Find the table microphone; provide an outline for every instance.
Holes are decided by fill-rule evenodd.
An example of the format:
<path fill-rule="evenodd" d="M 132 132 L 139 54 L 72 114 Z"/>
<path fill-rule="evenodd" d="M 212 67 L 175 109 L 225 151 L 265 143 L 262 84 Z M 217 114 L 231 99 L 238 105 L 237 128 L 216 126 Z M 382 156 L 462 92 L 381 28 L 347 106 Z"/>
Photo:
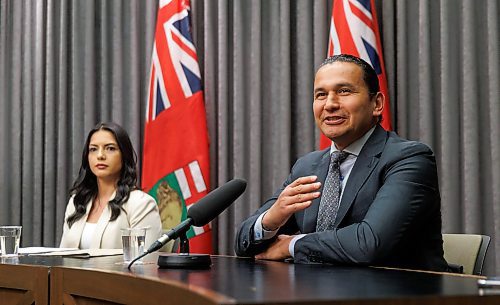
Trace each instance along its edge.
<path fill-rule="evenodd" d="M 186 231 L 193 225 L 199 227 L 203 226 L 207 224 L 221 213 L 227 208 L 243 193 L 246 188 L 247 182 L 242 179 L 233 179 L 209 193 L 196 203 L 190 206 L 187 212 L 187 219 L 183 221 L 178 225 L 163 235 L 148 248 L 149 249 L 136 258 L 129 264 L 129 268 L 137 260 L 149 254 L 158 250 L 171 240 L 177 239 L 180 236 L 185 235 Z M 169 267 L 170 264 L 174 267 L 190 267 L 183 265 L 189 261 L 195 262 L 198 256 L 188 256 L 184 255 L 176 255 L 177 259 L 170 255 L 169 257 L 159 256 L 159 263 L 160 267 Z M 204 255 L 202 260 L 210 259 L 208 255 Z M 165 266 L 165 260 L 174 261 L 172 265 L 172 262 L 166 262 Z M 192 263 L 187 263 L 189 265 Z"/>

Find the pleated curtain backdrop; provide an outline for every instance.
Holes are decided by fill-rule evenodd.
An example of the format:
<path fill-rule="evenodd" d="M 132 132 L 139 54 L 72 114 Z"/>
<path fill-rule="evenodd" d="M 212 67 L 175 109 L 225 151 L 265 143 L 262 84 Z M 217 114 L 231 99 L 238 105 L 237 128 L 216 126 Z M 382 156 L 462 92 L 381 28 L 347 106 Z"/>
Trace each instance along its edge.
<path fill-rule="evenodd" d="M 327 1 L 286 1 L 213 1 L 195 2 L 194 9 L 204 10 L 201 26 L 195 25 L 202 33 L 198 33 L 197 42 L 203 48 L 205 89 L 210 134 L 212 143 L 211 148 L 213 180 L 221 184 L 232 177 L 241 177 L 250 181 L 245 194 L 217 220 L 216 225 L 219 253 L 233 253 L 235 233 L 240 223 L 257 209 L 283 182 L 297 157 L 313 150 L 317 146 L 319 134 L 315 126 L 312 111 L 312 98 L 314 70 L 325 58 L 329 19 L 331 8 Z"/>
<path fill-rule="evenodd" d="M 60 239 L 68 191 L 80 165 L 82 146 L 87 132 L 96 122 L 112 120 L 124 126 L 129 132 L 139 156 L 141 156 L 147 82 L 156 16 L 156 1 L 38 1 L 0 0 L 0 224 L 23 224 L 23 246 L 56 246 Z M 234 235 L 239 223 L 257 209 L 283 181 L 297 158 L 315 148 L 319 135 L 312 116 L 312 85 L 315 68 L 325 57 L 332 3 L 327 0 L 274 0 L 268 1 L 232 0 L 192 0 L 193 32 L 203 75 L 210 141 L 212 188 L 235 176 L 249 180 L 247 192 L 213 224 L 217 254 L 233 254 Z M 433 147 L 437 157 L 442 199 L 443 233 L 486 233 L 493 238 L 485 266 L 485 274 L 500 274 L 500 151 L 499 0 L 385 0 L 376 2 L 382 34 L 394 127 L 401 136 L 421 141 Z"/>
<path fill-rule="evenodd" d="M 437 157 L 442 203 L 443 233 L 465 233 L 486 234 L 492 237 L 484 272 L 491 274 L 500 273 L 500 79 L 499 75 L 500 65 L 499 48 L 500 12 L 499 1 L 479 0 L 442 0 L 438 1 L 383 1 L 384 45 L 386 63 L 389 63 L 390 88 L 397 111 L 395 125 L 400 135 L 426 143 L 432 147 Z M 391 24 L 385 24 L 385 20 L 391 20 Z"/>
<path fill-rule="evenodd" d="M 80 168 L 83 145 L 88 132 L 98 121 L 115 121 L 127 129 L 137 151 L 141 157 L 142 137 L 147 89 L 147 79 L 156 15 L 156 3 L 149 1 L 38 1 L 0 0 L 0 125 L 0 224 L 23 224 L 22 246 L 54 246 L 59 244 L 69 190 Z"/>

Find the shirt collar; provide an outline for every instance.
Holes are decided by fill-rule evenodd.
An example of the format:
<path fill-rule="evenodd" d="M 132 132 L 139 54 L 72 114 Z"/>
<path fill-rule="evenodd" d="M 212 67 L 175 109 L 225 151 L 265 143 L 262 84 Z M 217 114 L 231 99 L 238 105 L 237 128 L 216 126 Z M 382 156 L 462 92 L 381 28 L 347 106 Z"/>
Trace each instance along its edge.
<path fill-rule="evenodd" d="M 361 150 L 373 132 L 376 126 L 376 125 L 369 130 L 360 138 L 352 143 L 343 150 L 344 151 L 356 156 L 357 157 L 361 151 Z M 332 141 L 330 153 L 332 153 L 336 151 L 339 151 L 336 147 L 334 142 Z"/>

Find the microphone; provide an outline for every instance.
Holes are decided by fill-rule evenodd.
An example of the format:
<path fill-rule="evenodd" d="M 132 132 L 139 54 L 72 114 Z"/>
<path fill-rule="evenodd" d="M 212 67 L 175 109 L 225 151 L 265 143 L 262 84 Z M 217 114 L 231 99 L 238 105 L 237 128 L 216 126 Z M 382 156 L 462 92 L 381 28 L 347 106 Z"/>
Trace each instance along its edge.
<path fill-rule="evenodd" d="M 184 233 L 193 225 L 199 227 L 204 226 L 216 217 L 232 204 L 244 191 L 246 188 L 247 182 L 242 179 L 233 179 L 209 193 L 204 197 L 190 207 L 187 212 L 187 219 L 183 221 L 178 225 L 166 233 L 161 236 L 158 240 L 153 243 L 145 253 L 145 255 L 158 250 L 171 240 L 177 239 L 180 235 Z"/>

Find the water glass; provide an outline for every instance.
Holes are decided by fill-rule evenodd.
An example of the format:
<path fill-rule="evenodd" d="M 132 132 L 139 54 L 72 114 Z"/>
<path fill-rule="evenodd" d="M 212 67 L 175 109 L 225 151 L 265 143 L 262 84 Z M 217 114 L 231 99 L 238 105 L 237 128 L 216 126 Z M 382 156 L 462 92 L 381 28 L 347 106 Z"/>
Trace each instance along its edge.
<path fill-rule="evenodd" d="M 121 229 L 121 233 L 123 250 L 123 259 L 125 263 L 128 263 L 138 256 L 144 252 L 146 232 L 146 228 L 125 228 Z"/>
<path fill-rule="evenodd" d="M 14 257 L 18 255 L 18 251 L 21 237 L 22 226 L 0 226 L 0 257 Z"/>

